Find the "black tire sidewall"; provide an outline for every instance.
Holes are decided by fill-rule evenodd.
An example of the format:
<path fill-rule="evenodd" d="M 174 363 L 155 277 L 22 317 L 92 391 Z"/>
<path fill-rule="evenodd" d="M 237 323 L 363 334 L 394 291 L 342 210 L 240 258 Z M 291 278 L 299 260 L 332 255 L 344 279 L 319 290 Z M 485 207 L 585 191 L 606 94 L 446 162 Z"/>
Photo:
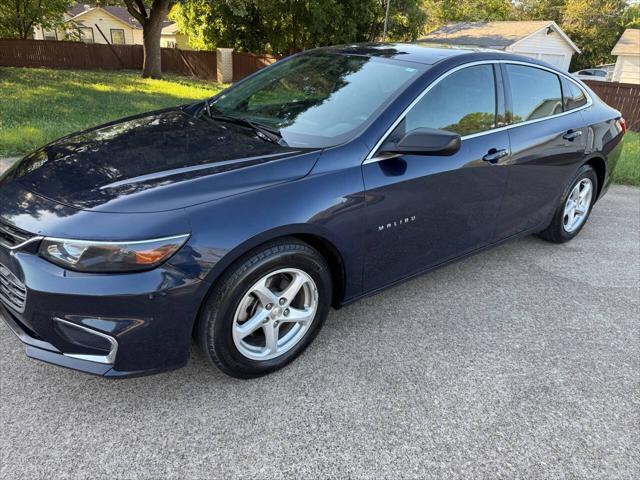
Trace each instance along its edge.
<path fill-rule="evenodd" d="M 328 313 L 331 303 L 331 277 L 327 264 L 319 254 L 303 243 L 279 244 L 277 248 L 264 248 L 265 254 L 257 253 L 248 257 L 245 262 L 239 261 L 226 280 L 222 282 L 221 288 L 213 292 L 206 304 L 200 332 L 201 345 L 212 361 L 227 374 L 242 378 L 250 378 L 262 375 L 284 367 L 304 351 L 317 335 Z M 270 360 L 258 361 L 247 358 L 239 352 L 233 340 L 232 331 L 234 315 L 241 300 L 254 283 L 264 276 L 283 268 L 295 268 L 305 272 L 313 278 L 318 291 L 318 307 L 310 328 L 298 344 L 281 356 Z M 243 270 L 238 278 L 234 273 L 239 270 Z"/>

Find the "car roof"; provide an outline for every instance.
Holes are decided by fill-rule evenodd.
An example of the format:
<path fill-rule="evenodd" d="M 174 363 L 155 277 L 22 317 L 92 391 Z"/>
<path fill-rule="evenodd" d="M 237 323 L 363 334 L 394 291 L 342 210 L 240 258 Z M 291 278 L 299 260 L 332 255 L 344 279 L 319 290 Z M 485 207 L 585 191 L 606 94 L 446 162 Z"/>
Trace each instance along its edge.
<path fill-rule="evenodd" d="M 397 43 L 363 43 L 316 48 L 310 52 L 329 52 L 338 54 L 388 58 L 430 65 L 437 63 L 442 60 L 461 55 L 467 55 L 475 53 L 494 53 L 501 58 L 510 58 L 510 55 L 498 50 L 475 48 L 466 48 L 442 46 L 426 46 L 419 44 Z"/>

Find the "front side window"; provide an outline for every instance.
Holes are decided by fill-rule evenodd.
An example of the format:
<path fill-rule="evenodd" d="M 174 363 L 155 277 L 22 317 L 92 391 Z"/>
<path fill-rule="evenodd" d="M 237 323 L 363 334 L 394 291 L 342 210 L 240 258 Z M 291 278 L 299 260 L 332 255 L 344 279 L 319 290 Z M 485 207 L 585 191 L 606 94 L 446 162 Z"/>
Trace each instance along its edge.
<path fill-rule="evenodd" d="M 559 77 L 554 73 L 538 68 L 512 64 L 506 64 L 512 100 L 512 106 L 513 122 L 516 123 L 543 118 L 563 112 L 562 97 Z"/>
<path fill-rule="evenodd" d="M 124 45 L 125 43 L 125 37 L 124 30 L 122 29 L 111 29 L 111 40 L 112 44 L 119 45 Z"/>
<path fill-rule="evenodd" d="M 487 64 L 464 68 L 449 75 L 440 81 L 409 111 L 392 136 L 397 137 L 419 128 L 431 128 L 451 131 L 464 136 L 492 129 L 496 127 L 496 92 L 493 65 Z"/>
<path fill-rule="evenodd" d="M 93 28 L 87 27 L 80 27 L 81 40 L 86 43 L 94 43 L 94 37 Z"/>
<path fill-rule="evenodd" d="M 297 56 L 264 69 L 254 76 L 230 88 L 212 102 L 211 106 L 215 113 L 228 115 L 260 123 L 279 130 L 289 146 L 320 148 L 340 144 L 349 139 L 375 117 L 377 113 L 402 91 L 404 86 L 412 82 L 428 67 L 424 65 L 372 57 L 326 53 L 322 52 Z"/>
<path fill-rule="evenodd" d="M 563 103 L 565 112 L 566 111 L 572 110 L 583 106 L 587 104 L 587 99 L 584 91 L 571 81 L 563 77 L 562 79 Z"/>

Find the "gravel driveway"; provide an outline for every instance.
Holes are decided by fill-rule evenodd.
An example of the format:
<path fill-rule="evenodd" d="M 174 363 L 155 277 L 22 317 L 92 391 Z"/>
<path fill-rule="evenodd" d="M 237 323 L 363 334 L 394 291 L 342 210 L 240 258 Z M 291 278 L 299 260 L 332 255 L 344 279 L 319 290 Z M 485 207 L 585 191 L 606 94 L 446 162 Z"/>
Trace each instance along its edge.
<path fill-rule="evenodd" d="M 21 345 L 5 325 L 0 326 L 1 402 L 0 475 L 4 478 L 151 478 L 404 478 L 579 478 L 628 479 L 640 477 L 640 188 L 612 187 L 577 240 L 559 247 L 529 236 L 417 279 L 333 313 L 313 346 L 288 369 L 254 381 L 233 380 L 210 368 L 196 348 L 187 368 L 157 376 L 125 380 L 104 380 L 25 359 Z"/>

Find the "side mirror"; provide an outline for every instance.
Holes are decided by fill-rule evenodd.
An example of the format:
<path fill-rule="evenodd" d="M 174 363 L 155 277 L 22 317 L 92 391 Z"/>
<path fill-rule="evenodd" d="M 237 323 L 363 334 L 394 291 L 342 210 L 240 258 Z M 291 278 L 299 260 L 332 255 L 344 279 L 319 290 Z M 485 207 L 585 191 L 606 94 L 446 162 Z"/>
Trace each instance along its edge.
<path fill-rule="evenodd" d="M 422 155 L 449 156 L 458 152 L 461 146 L 461 136 L 456 133 L 444 130 L 425 128 L 419 128 L 409 132 L 398 142 L 394 144 L 383 145 L 381 153 Z"/>

